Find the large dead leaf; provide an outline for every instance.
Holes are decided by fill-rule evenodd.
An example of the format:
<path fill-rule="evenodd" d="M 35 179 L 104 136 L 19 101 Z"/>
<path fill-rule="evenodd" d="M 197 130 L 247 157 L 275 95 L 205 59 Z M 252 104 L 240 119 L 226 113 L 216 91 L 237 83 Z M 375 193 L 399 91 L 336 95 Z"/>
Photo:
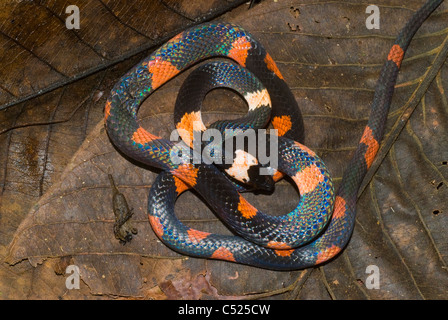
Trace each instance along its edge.
<path fill-rule="evenodd" d="M 373 299 L 444 299 L 448 298 L 447 257 L 448 198 L 447 99 L 445 90 L 448 75 L 445 61 L 448 49 L 447 8 L 445 4 L 426 22 L 412 43 L 402 67 L 381 153 L 364 184 L 359 200 L 357 223 L 349 246 L 337 259 L 319 268 L 292 272 L 275 272 L 224 262 L 187 258 L 167 249 L 154 235 L 146 218 L 147 193 L 158 172 L 129 161 L 110 144 L 101 121 L 105 98 L 116 80 L 147 53 L 146 49 L 185 27 L 208 10 L 191 8 L 182 2 L 154 2 L 139 11 L 124 2 L 89 3 L 81 9 L 88 13 L 84 30 L 68 32 L 46 22 L 52 40 L 26 38 L 7 20 L 2 25 L 4 55 L 16 55 L 18 60 L 5 62 L 2 89 L 12 94 L 1 101 L 5 106 L 22 101 L 1 112 L 2 133 L 2 194 L 0 206 L 1 253 L 7 263 L 0 268 L 2 297 L 56 298 L 121 297 L 165 299 L 204 298 Z M 400 1 L 384 1 L 381 6 L 381 29 L 372 31 L 365 28 L 365 4 L 282 1 L 265 1 L 250 10 L 243 5 L 218 19 L 238 23 L 260 40 L 274 58 L 296 96 L 305 118 L 306 144 L 321 155 L 338 183 L 351 152 L 357 144 L 368 116 L 375 83 L 381 66 L 398 31 L 423 1 L 403 7 Z M 144 127 L 156 134 L 168 137 L 173 127 L 172 112 L 177 90 L 185 77 L 184 73 L 160 89 L 143 104 L 139 116 Z M 133 219 L 139 233 L 129 244 L 121 246 L 113 235 L 112 193 L 106 174 L 111 173 L 135 212 Z M 214 215 L 192 192 L 179 198 L 176 208 L 179 217 L 189 225 L 207 231 L 228 233 Z M 207 121 L 244 114 L 245 104 L 235 95 L 223 90 L 211 93 L 206 100 Z M 287 182 L 280 182 L 274 196 L 250 196 L 249 200 L 267 212 L 285 212 L 299 201 L 295 191 Z M 51 17 L 61 20 L 64 10 L 42 1 L 32 12 L 37 20 Z M 72 264 L 80 268 L 82 282 L 80 290 L 67 290 L 65 286 L 65 267 Z M 24 15 L 34 4 L 9 5 L 3 15 L 26 28 Z M 368 265 L 376 265 L 380 273 L 380 289 L 367 289 Z M 60 59 L 66 54 L 75 62 L 69 67 Z M 167 17 L 146 22 L 150 13 Z M 191 17 L 183 23 L 169 14 Z M 70 49 L 59 49 L 58 43 L 69 44 Z"/>

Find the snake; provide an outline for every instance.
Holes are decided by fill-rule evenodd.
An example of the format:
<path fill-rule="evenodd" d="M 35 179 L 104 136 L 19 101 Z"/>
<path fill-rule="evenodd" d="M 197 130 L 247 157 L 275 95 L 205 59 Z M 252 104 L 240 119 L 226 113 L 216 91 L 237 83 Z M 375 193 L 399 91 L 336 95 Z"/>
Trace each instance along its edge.
<path fill-rule="evenodd" d="M 105 128 L 112 143 L 124 154 L 137 161 L 161 170 L 148 195 L 148 219 L 157 237 L 170 248 L 185 255 L 202 258 L 223 260 L 273 270 L 295 270 L 317 266 L 335 258 L 349 243 L 355 225 L 357 193 L 380 148 L 399 70 L 406 51 L 414 35 L 422 24 L 444 0 L 429 0 L 411 17 L 397 37 L 382 68 L 376 85 L 369 118 L 336 192 L 329 171 L 317 154 L 303 144 L 305 137 L 301 112 L 290 89 L 275 62 L 259 41 L 240 26 L 225 22 L 210 22 L 194 26 L 178 34 L 132 68 L 113 87 L 104 107 Z M 238 129 L 253 128 L 248 124 L 252 116 L 266 113 L 277 135 L 278 166 L 272 174 L 275 181 L 288 175 L 298 189 L 300 196 L 297 207 L 285 215 L 272 215 L 260 211 L 244 198 L 244 189 L 227 176 L 233 166 L 223 169 L 205 161 L 193 161 L 199 151 L 184 147 L 192 144 L 194 131 L 205 132 L 198 106 L 205 93 L 216 85 L 218 77 L 226 81 L 215 86 L 230 86 L 246 98 L 249 108 L 247 115 L 241 119 L 218 123 L 217 127 Z M 180 111 L 175 116 L 176 127 L 190 133 L 183 137 L 181 142 L 158 137 L 140 126 L 137 115 L 140 105 L 151 93 L 186 69 L 210 58 L 222 58 L 233 62 L 224 64 L 233 75 L 203 77 L 208 71 L 193 71 L 186 81 L 187 85 L 180 100 L 197 100 L 192 109 Z M 177 218 L 174 211 L 177 197 L 188 189 L 194 189 L 232 231 L 232 235 L 220 235 L 190 228 Z M 244 183 L 250 182 L 251 174 L 235 174 L 236 179 L 243 177 Z M 257 78 L 255 86 L 250 86 L 251 92 L 244 92 L 245 84 Z M 209 89 L 202 88 L 205 82 L 215 82 Z M 201 72 L 204 81 L 193 80 Z M 243 171 L 251 168 L 247 161 Z M 216 68 L 220 63 L 211 66 L 208 70 Z M 255 125 L 264 125 L 265 119 Z M 199 123 L 196 129 L 192 123 Z"/>

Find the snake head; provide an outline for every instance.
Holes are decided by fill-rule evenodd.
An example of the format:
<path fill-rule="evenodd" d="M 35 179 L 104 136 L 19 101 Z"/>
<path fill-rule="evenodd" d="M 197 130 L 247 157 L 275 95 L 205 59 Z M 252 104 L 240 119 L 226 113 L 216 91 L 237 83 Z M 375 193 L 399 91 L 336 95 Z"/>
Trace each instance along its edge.
<path fill-rule="evenodd" d="M 232 165 L 225 169 L 226 173 L 233 178 L 249 187 L 248 190 L 254 190 L 268 192 L 273 192 L 274 188 L 274 181 L 271 175 L 265 175 L 261 174 L 261 170 L 262 166 L 254 156 L 247 152 L 243 150 L 237 149 L 235 153 L 234 161 Z"/>

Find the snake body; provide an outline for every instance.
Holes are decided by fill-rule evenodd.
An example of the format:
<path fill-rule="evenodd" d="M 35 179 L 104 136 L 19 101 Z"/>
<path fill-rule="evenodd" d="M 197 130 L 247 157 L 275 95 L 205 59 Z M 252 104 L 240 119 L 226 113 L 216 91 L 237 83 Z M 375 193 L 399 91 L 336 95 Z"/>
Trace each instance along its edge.
<path fill-rule="evenodd" d="M 317 265 L 334 257 L 347 245 L 353 230 L 356 211 L 357 192 L 379 149 L 401 61 L 413 36 L 423 22 L 444 0 L 429 0 L 414 14 L 398 36 L 381 71 L 371 108 L 371 113 L 357 148 L 348 165 L 338 191 L 334 193 L 328 170 L 316 154 L 302 144 L 304 138 L 302 117 L 293 96 L 275 63 L 260 43 L 240 27 L 226 23 L 208 23 L 193 27 L 179 34 L 133 68 L 114 86 L 105 106 L 105 123 L 110 139 L 121 151 L 136 160 L 163 170 L 156 179 L 149 194 L 148 209 L 149 220 L 156 234 L 162 241 L 175 250 L 192 256 L 224 260 L 266 268 L 280 270 L 300 269 Z M 229 58 L 252 72 L 265 86 L 272 102 L 272 123 L 278 130 L 279 171 L 292 177 L 300 192 L 300 201 L 297 208 L 284 216 L 271 216 L 261 212 L 247 202 L 232 182 L 214 165 L 201 163 L 192 163 L 193 151 L 180 161 L 173 161 L 173 155 L 179 152 L 177 143 L 150 134 L 138 124 L 137 115 L 139 104 L 153 91 L 185 69 L 201 60 L 216 56 Z M 189 188 L 194 188 L 237 235 L 231 236 L 213 234 L 193 229 L 181 223 L 174 215 L 174 206 L 177 196 Z M 185 119 L 199 120 L 197 111 L 185 112 Z M 176 121 L 185 127 L 186 120 L 182 122 L 183 115 Z"/>

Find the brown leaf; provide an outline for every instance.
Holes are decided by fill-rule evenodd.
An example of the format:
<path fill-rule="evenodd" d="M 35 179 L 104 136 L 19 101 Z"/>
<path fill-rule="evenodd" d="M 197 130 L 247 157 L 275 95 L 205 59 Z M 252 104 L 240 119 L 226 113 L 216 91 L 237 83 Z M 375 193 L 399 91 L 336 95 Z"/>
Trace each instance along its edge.
<path fill-rule="evenodd" d="M 2 82 L 0 98 L 1 109 L 53 90 L 97 72 L 144 51 L 153 48 L 188 26 L 214 17 L 244 2 L 240 0 L 220 1 L 178 1 L 138 0 L 74 2 L 80 13 L 80 29 L 70 29 L 66 28 L 66 19 L 70 21 L 71 11 L 66 12 L 68 5 L 64 2 L 42 0 L 40 1 L 6 1 L 1 4 L 2 15 L 1 38 L 3 51 L 2 68 L 0 72 Z"/>
<path fill-rule="evenodd" d="M 163 1 L 134 11 L 131 2 L 95 2 L 80 10 L 88 13 L 81 22 L 86 28 L 67 33 L 58 29 L 65 10 L 43 2 L 20 5 L 10 4 L 2 14 L 10 19 L 1 29 L 9 57 L 21 54 L 16 62 L 2 62 L 3 105 L 16 104 L 0 113 L 3 131 L 0 142 L 4 147 L 0 153 L 2 190 L 0 201 L 1 254 L 11 266 L 3 265 L 1 290 L 7 297 L 60 297 L 68 299 L 87 298 L 91 295 L 145 299 L 270 298 L 299 299 L 447 299 L 447 257 L 448 196 L 447 101 L 447 67 L 446 3 L 431 16 L 414 39 L 403 63 L 381 152 L 366 181 L 359 199 L 355 231 L 347 249 L 336 259 L 319 268 L 293 272 L 275 272 L 225 262 L 187 258 L 170 250 L 157 240 L 149 225 L 146 215 L 147 193 L 158 172 L 130 161 L 113 147 L 107 137 L 101 120 L 104 103 L 110 89 L 120 76 L 147 54 L 145 43 L 160 43 L 207 12 L 204 6 L 193 7 L 182 1 Z M 321 155 L 338 183 L 352 151 L 358 142 L 369 114 L 369 107 L 380 68 L 398 31 L 421 3 L 403 5 L 398 1 L 386 1 L 381 7 L 381 30 L 368 30 L 365 26 L 365 4 L 282 1 L 272 2 L 265 1 L 248 11 L 245 4 L 218 19 L 239 23 L 265 45 L 295 94 L 305 118 L 306 144 Z M 155 134 L 168 137 L 173 127 L 172 112 L 177 90 L 188 73 L 184 73 L 153 94 L 143 105 L 139 115 L 142 125 Z M 126 196 L 135 213 L 132 218 L 139 232 L 130 243 L 123 246 L 113 236 L 112 195 L 106 173 L 112 173 L 119 188 Z M 177 215 L 188 225 L 209 232 L 228 233 L 211 211 L 190 191 L 181 196 L 176 206 Z M 205 102 L 206 120 L 233 117 L 244 112 L 246 106 L 235 94 L 223 90 L 210 93 Z M 247 196 L 253 204 L 266 212 L 285 213 L 296 205 L 298 197 L 291 184 L 280 182 L 273 196 Z M 68 262 L 80 267 L 82 286 L 78 292 L 64 287 L 65 277 L 61 272 Z M 369 289 L 367 269 L 371 265 L 378 266 L 380 289 Z M 40 28 L 34 37 L 25 37 L 15 24 L 28 28 Z M 51 39 L 38 38 L 37 33 L 56 31 Z M 36 19 L 30 22 L 22 16 L 32 11 Z M 166 11 L 182 16 L 181 20 L 166 16 Z M 58 43 L 65 44 L 57 53 L 50 54 Z M 44 18 L 48 21 L 40 26 L 36 21 Z M 148 16 L 155 16 L 154 20 L 144 24 Z"/>

